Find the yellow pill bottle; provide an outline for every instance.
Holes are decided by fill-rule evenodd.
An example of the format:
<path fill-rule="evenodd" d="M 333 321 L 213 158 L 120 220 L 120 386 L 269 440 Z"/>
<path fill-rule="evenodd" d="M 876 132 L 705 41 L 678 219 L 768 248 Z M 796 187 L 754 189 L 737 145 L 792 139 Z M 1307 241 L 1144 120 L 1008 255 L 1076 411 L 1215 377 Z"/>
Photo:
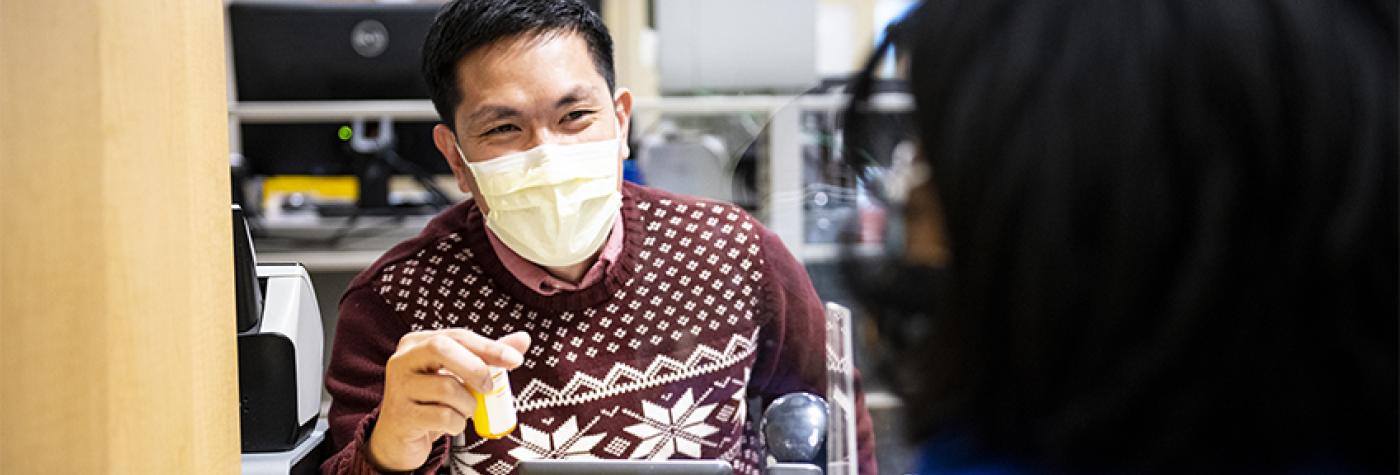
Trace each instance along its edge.
<path fill-rule="evenodd" d="M 517 413 L 513 394 L 506 370 L 498 367 L 489 367 L 492 391 L 485 394 L 476 391 L 469 388 L 469 392 L 475 397 L 476 407 L 472 416 L 474 428 L 477 435 L 486 439 L 500 439 L 513 432 L 517 425 Z"/>

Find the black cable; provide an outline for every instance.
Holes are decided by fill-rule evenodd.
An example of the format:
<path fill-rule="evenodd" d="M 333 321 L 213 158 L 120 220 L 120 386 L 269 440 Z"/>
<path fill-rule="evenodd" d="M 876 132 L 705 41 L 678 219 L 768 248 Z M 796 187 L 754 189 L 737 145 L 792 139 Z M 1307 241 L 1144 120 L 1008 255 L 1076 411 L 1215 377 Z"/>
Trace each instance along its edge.
<path fill-rule="evenodd" d="M 347 239 L 362 239 L 375 237 L 401 228 L 407 216 L 403 215 L 390 216 L 377 224 L 358 227 L 354 223 L 359 220 L 359 216 L 352 215 L 329 236 L 321 237 L 307 237 L 283 235 L 268 232 L 260 225 L 255 228 L 250 219 L 250 229 L 259 229 L 259 232 L 254 232 L 254 236 L 259 239 L 286 241 L 300 245 L 307 245 L 334 249 L 344 244 Z M 371 231 L 367 233 L 354 234 L 358 231 Z"/>
<path fill-rule="evenodd" d="M 357 213 L 351 216 L 343 226 L 333 235 L 324 240 L 324 245 L 333 249 L 339 247 L 345 239 L 352 237 L 359 239 L 363 239 L 377 236 L 402 227 L 402 225 L 406 218 L 405 214 L 399 214 L 385 219 L 381 225 L 362 228 L 356 228 L 354 224 L 359 218 L 360 214 L 357 210 Z M 352 232 L 363 229 L 378 231 L 373 233 L 351 236 Z M 385 225 L 392 223 L 392 226 Z"/>
<path fill-rule="evenodd" d="M 431 206 L 440 211 L 451 205 L 452 201 L 445 193 L 432 182 L 432 176 L 416 164 L 406 160 L 399 156 L 394 146 L 390 145 L 378 155 L 394 170 L 408 174 L 413 177 L 420 186 L 433 197 Z"/>

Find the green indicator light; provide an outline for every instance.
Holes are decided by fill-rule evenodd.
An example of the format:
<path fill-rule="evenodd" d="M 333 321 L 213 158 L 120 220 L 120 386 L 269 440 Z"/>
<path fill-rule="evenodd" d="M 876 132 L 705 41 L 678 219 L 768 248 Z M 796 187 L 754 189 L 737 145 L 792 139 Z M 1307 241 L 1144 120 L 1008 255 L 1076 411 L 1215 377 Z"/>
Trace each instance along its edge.
<path fill-rule="evenodd" d="M 352 136 L 352 131 L 351 127 L 347 125 L 342 125 L 338 130 L 337 135 L 340 140 L 344 141 L 348 141 Z"/>

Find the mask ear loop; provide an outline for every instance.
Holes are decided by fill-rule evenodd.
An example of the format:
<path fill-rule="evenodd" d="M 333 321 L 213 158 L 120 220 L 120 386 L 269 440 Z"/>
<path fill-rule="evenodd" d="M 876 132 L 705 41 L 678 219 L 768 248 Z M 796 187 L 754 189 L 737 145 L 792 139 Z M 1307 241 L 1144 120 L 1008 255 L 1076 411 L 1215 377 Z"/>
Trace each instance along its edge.
<path fill-rule="evenodd" d="M 853 77 L 847 89 L 850 95 L 850 101 L 841 116 L 841 158 L 854 173 L 855 178 L 880 205 L 887 206 L 891 203 L 886 197 L 883 184 L 880 179 L 879 164 L 869 152 L 867 145 L 870 134 L 867 117 L 870 107 L 870 100 L 876 84 L 875 73 L 895 44 L 898 23 L 888 26 L 885 34 L 873 52 L 867 59 L 859 73 Z M 853 237 L 861 233 L 857 230 L 848 229 L 844 238 L 851 245 L 854 241 Z"/>
<path fill-rule="evenodd" d="M 454 131 L 453 140 L 454 147 L 458 153 L 463 167 L 470 173 L 470 163 L 467 159 L 464 151 L 461 147 L 458 138 Z M 485 202 L 485 196 L 474 196 L 471 198 L 480 202 Z M 473 175 L 472 179 L 474 182 L 475 178 Z"/>
<path fill-rule="evenodd" d="M 866 122 L 862 117 L 868 108 L 870 99 L 876 82 L 874 77 L 876 69 L 881 65 L 882 60 L 893 47 L 897 25 L 891 25 L 872 55 L 867 60 L 862 69 L 852 81 L 848 89 L 851 99 L 842 119 L 844 131 L 842 155 L 847 163 L 857 174 L 857 179 L 864 182 L 875 191 L 883 190 L 877 184 L 877 180 L 870 171 L 876 166 L 862 147 L 858 138 L 866 136 Z M 879 197 L 883 198 L 882 192 Z"/>
<path fill-rule="evenodd" d="M 873 262 L 867 257 L 861 257 L 852 252 L 856 245 L 852 237 L 859 233 L 849 233 L 839 267 L 855 297 L 868 306 L 866 310 L 872 312 L 882 339 L 891 344 L 890 356 L 914 349 L 913 342 L 926 334 L 927 315 L 916 315 L 927 299 L 940 297 L 927 295 L 904 295 L 896 289 L 908 289 L 910 281 L 931 282 L 943 279 L 942 271 L 906 263 L 896 256 L 882 257 Z M 887 207 L 893 205 L 888 198 L 879 163 L 866 151 L 867 138 L 875 131 L 869 129 L 870 102 L 877 82 L 875 73 L 898 42 L 900 24 L 889 25 L 883 38 L 849 86 L 850 101 L 843 115 L 843 159 L 878 202 Z M 876 370 L 886 379 L 898 385 L 904 378 L 898 364 L 888 356 L 877 357 Z"/>

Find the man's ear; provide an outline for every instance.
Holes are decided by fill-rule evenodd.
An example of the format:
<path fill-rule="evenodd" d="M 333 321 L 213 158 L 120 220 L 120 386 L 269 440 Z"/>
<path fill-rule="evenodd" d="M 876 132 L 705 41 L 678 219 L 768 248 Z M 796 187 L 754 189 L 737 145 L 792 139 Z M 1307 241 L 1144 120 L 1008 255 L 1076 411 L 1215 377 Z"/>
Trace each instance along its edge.
<path fill-rule="evenodd" d="M 633 97 L 631 92 L 626 88 L 618 88 L 615 94 L 614 100 L 615 112 L 619 129 L 618 134 L 620 158 L 625 159 L 630 156 L 629 137 L 630 125 L 633 103 Z"/>
<path fill-rule="evenodd" d="M 460 190 L 476 197 L 474 178 L 465 162 L 465 158 L 459 153 L 455 133 L 444 124 L 439 123 L 433 129 L 433 139 L 436 147 L 451 168 Z"/>

